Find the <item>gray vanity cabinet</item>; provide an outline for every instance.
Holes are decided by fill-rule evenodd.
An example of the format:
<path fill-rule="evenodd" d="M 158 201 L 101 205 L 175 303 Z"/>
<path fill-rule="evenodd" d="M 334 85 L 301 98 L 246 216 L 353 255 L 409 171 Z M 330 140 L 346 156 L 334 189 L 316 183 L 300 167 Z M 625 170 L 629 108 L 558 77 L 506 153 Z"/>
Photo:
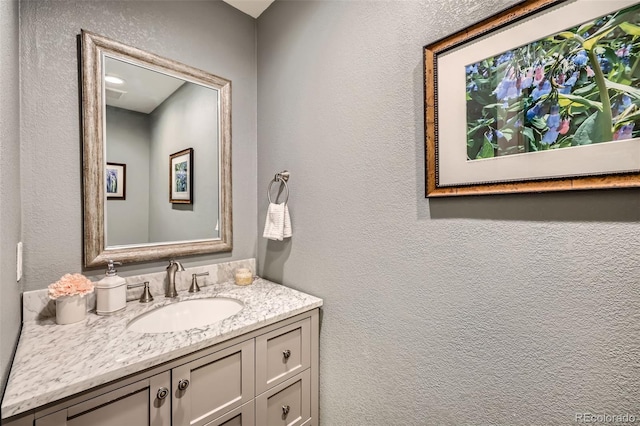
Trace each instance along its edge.
<path fill-rule="evenodd" d="M 35 409 L 33 413 L 17 416 L 1 424 L 5 426 L 256 426 L 317 426 L 318 413 L 319 323 L 319 310 L 315 309 L 168 362 L 164 364 L 73 396 L 65 400 Z"/>
<path fill-rule="evenodd" d="M 142 380 L 50 414 L 35 420 L 35 426 L 118 426 L 129 425 L 170 426 L 171 403 L 168 393 L 170 386 L 170 374 L 166 372 L 161 374 Z M 160 393 L 159 389 L 166 389 L 167 393 Z"/>

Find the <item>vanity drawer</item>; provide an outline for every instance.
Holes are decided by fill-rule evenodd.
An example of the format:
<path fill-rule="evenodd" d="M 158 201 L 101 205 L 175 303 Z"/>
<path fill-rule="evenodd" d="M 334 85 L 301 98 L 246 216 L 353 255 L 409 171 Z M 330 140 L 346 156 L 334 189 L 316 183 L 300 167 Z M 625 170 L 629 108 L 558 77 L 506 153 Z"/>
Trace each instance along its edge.
<path fill-rule="evenodd" d="M 311 374 L 309 368 L 298 375 L 278 385 L 266 392 L 260 395 L 256 399 L 256 426 L 301 426 L 309 421 L 311 417 L 311 395 L 310 378 Z"/>
<path fill-rule="evenodd" d="M 248 403 L 205 425 L 206 426 L 255 426 L 255 405 L 253 400 Z"/>
<path fill-rule="evenodd" d="M 256 394 L 260 394 L 272 387 L 296 375 L 310 366 L 310 354 L 311 322 L 309 318 L 272 331 L 256 338 Z"/>

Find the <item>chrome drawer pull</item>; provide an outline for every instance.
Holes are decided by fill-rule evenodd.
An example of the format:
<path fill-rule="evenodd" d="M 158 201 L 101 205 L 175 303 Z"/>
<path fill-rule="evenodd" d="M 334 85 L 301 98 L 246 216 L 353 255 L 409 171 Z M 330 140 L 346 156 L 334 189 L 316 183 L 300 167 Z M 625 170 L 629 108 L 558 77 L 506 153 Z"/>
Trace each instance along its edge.
<path fill-rule="evenodd" d="M 290 406 L 288 405 L 284 405 L 283 407 L 282 405 L 283 416 L 287 416 L 290 410 Z"/>
<path fill-rule="evenodd" d="M 161 400 L 165 399 L 168 395 L 169 394 L 169 390 L 165 387 L 161 387 L 163 388 L 158 389 L 157 394 L 157 399 Z"/>
<path fill-rule="evenodd" d="M 182 391 L 186 390 L 188 387 L 190 383 L 189 380 L 185 379 L 181 380 L 180 380 L 178 384 L 178 389 Z"/>
<path fill-rule="evenodd" d="M 286 360 L 287 359 L 291 356 L 291 351 L 287 349 L 288 350 L 283 351 L 283 356 Z"/>

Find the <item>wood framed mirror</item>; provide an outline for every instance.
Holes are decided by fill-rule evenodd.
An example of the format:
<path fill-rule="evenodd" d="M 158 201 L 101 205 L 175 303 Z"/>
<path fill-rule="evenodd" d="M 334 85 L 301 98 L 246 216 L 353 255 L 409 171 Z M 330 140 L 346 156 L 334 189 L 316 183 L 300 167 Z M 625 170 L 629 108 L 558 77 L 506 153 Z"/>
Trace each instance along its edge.
<path fill-rule="evenodd" d="M 155 260 L 188 255 L 232 251 L 231 154 L 231 81 L 170 59 L 82 30 L 81 45 L 84 241 L 84 266 L 88 268 L 104 265 L 109 259 L 125 263 Z M 107 163 L 125 165 L 127 172 L 119 175 L 117 167 L 106 167 Z M 126 197 L 113 196 L 120 193 L 126 186 Z M 190 155 L 174 155 L 183 151 Z"/>

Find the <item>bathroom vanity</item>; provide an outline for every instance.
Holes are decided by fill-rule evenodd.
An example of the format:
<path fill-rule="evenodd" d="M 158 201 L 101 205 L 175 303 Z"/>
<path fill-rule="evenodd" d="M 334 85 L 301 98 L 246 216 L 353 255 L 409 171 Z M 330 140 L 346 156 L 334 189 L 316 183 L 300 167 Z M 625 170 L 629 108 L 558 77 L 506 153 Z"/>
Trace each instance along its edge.
<path fill-rule="evenodd" d="M 73 325 L 59 326 L 52 319 L 25 322 L 2 406 L 3 425 L 69 426 L 96 425 L 243 425 L 318 425 L 319 309 L 323 300 L 259 278 L 252 285 L 241 287 L 229 282 L 212 285 L 195 294 L 181 292 L 176 301 L 159 297 L 151 305 L 130 301 L 123 312 L 113 316 L 103 317 L 90 313 L 85 321 Z M 209 326 L 168 333 L 139 333 L 126 328 L 132 320 L 164 305 L 191 299 L 222 297 L 241 301 L 244 307 L 238 313 Z"/>

